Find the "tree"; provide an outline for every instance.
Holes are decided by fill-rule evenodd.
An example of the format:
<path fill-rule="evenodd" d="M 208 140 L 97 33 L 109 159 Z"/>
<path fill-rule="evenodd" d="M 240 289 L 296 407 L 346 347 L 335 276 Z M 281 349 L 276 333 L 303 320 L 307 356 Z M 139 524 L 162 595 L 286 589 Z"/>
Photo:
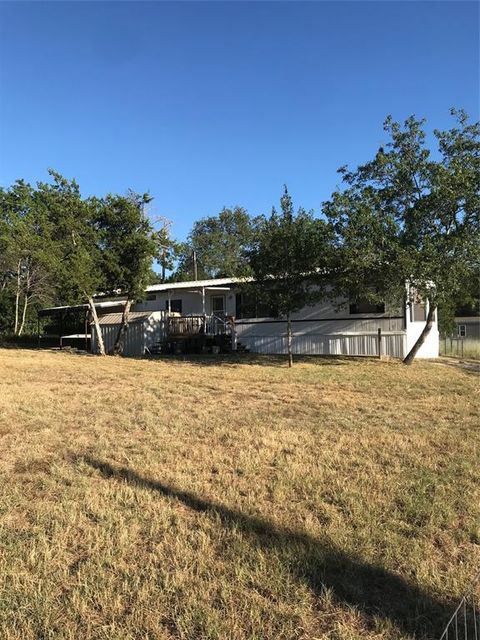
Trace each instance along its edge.
<path fill-rule="evenodd" d="M 259 231 L 249 255 L 251 269 L 254 280 L 252 286 L 256 294 L 261 297 L 263 302 L 277 309 L 279 315 L 286 317 L 287 329 L 288 367 L 293 365 L 291 315 L 305 306 L 316 302 L 324 297 L 327 284 L 327 275 L 331 260 L 331 232 L 326 222 L 314 218 L 312 213 L 300 208 L 295 216 L 291 198 L 286 187 L 280 201 L 281 209 L 280 214 L 273 208 L 270 218 L 263 217 L 259 222 Z"/>
<path fill-rule="evenodd" d="M 340 169 L 345 186 L 343 190 L 335 192 L 322 209 L 335 230 L 338 261 L 334 289 L 338 294 L 365 298 L 371 302 L 394 301 L 398 304 L 406 295 L 410 304 L 417 300 L 428 301 L 428 311 L 424 328 L 415 344 L 403 360 L 407 364 L 411 363 L 432 328 L 436 311 L 439 305 L 449 309 L 478 271 L 479 265 L 480 158 L 479 123 L 470 123 L 464 111 L 451 110 L 457 124 L 451 130 L 434 132 L 439 146 L 439 160 L 432 159 L 426 145 L 424 122 L 412 116 L 402 125 L 388 117 L 383 126 L 390 138 L 372 160 L 352 171 L 344 167 Z"/>
<path fill-rule="evenodd" d="M 181 245 L 171 237 L 171 229 L 172 221 L 162 216 L 155 220 L 155 224 L 160 223 L 158 229 L 153 232 L 152 236 L 156 246 L 156 253 L 155 258 L 161 269 L 160 278 L 155 278 L 157 282 L 166 283 L 166 272 L 174 270 L 175 262 L 181 251 Z"/>
<path fill-rule="evenodd" d="M 54 293 L 54 276 L 55 264 L 54 229 L 44 211 L 38 205 L 35 192 L 30 185 L 20 180 L 7 190 L 0 189 L 0 279 L 4 302 L 11 298 L 13 309 L 11 329 L 15 335 L 21 336 L 26 326 L 28 314 L 33 304 L 41 304 L 51 300 Z"/>
<path fill-rule="evenodd" d="M 57 301 L 61 304 L 79 304 L 87 300 L 90 314 L 96 336 L 99 354 L 105 356 L 105 349 L 94 300 L 94 295 L 105 287 L 105 275 L 102 269 L 101 251 L 97 220 L 102 201 L 96 198 L 82 199 L 79 187 L 75 180 L 69 180 L 50 168 L 51 183 L 39 183 L 35 194 L 36 206 L 45 212 L 50 224 L 54 226 L 54 240 L 53 249 L 55 257 L 54 267 Z"/>
<path fill-rule="evenodd" d="M 195 279 L 195 273 L 193 255 L 195 255 L 197 271 L 196 275 L 202 278 L 228 277 L 232 276 L 245 275 L 249 270 L 247 254 L 252 245 L 255 231 L 256 220 L 251 218 L 246 210 L 238 206 L 231 209 L 225 208 L 216 216 L 205 217 L 195 222 L 186 242 L 180 249 L 179 264 L 176 274 L 176 279 Z"/>
<path fill-rule="evenodd" d="M 130 192 L 127 196 L 109 195 L 99 203 L 96 222 L 99 234 L 99 260 L 105 286 L 104 293 L 112 295 L 122 294 L 125 298 L 122 320 L 113 349 L 113 354 L 120 354 L 123 350 L 123 340 L 128 327 L 129 314 L 132 303 L 143 296 L 151 274 L 151 265 L 157 250 L 151 225 L 144 213 L 144 206 L 150 199 L 147 193 L 142 196 Z"/>

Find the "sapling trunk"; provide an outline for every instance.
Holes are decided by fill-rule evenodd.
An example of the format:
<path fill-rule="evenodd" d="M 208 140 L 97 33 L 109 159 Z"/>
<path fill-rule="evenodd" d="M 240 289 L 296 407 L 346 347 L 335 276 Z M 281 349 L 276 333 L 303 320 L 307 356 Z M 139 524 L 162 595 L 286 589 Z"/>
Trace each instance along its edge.
<path fill-rule="evenodd" d="M 20 272 L 21 266 L 21 261 L 19 261 L 17 268 L 17 284 L 15 300 L 15 316 L 14 335 L 18 335 L 19 317 L 19 308 L 21 289 L 21 276 Z"/>
<path fill-rule="evenodd" d="M 123 310 L 122 317 L 122 321 L 118 331 L 117 335 L 113 349 L 113 355 L 121 355 L 123 351 L 124 345 L 124 338 L 128 328 L 128 323 L 130 310 L 132 301 L 127 299 Z"/>
<path fill-rule="evenodd" d="M 428 336 L 432 328 L 436 309 L 436 305 L 430 304 L 427 316 L 425 325 L 422 331 L 417 340 L 410 351 L 406 356 L 403 361 L 404 364 L 410 365 L 413 361 L 416 355 L 421 347 L 424 343 Z"/>
<path fill-rule="evenodd" d="M 88 300 L 89 306 L 93 321 L 96 338 L 97 349 L 100 356 L 106 356 L 104 343 L 102 334 L 94 302 L 92 297 L 89 297 Z"/>
<path fill-rule="evenodd" d="M 21 325 L 20 326 L 18 332 L 18 336 L 22 335 L 25 324 L 29 298 L 28 295 L 25 295 L 23 308 Z"/>

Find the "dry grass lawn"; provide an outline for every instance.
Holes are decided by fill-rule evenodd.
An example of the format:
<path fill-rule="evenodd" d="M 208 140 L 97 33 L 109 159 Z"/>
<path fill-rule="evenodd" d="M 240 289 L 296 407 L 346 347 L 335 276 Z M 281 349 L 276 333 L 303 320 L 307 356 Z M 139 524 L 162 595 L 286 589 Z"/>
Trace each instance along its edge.
<path fill-rule="evenodd" d="M 0 350 L 0 429 L 2 464 L 0 470 L 0 638 L 4 640 L 257 639 L 282 640 L 326 638 L 331 640 L 437 638 L 451 608 L 470 583 L 480 563 L 480 499 L 478 378 L 471 372 L 431 363 L 415 363 L 410 369 L 396 362 L 321 359 L 299 363 L 290 371 L 279 360 L 201 361 L 102 359 L 65 353 Z"/>

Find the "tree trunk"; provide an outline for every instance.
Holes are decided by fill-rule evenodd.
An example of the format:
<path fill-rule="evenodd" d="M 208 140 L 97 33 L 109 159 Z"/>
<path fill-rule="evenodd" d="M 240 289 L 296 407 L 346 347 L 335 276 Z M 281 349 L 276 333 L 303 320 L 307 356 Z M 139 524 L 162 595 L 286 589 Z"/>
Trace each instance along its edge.
<path fill-rule="evenodd" d="M 430 304 L 425 325 L 420 335 L 410 351 L 404 359 L 402 363 L 409 365 L 412 363 L 417 353 L 425 341 L 428 336 L 433 325 L 434 320 L 434 316 L 436 309 L 436 305 Z"/>
<path fill-rule="evenodd" d="M 127 299 L 123 311 L 122 316 L 122 320 L 115 342 L 113 349 L 113 355 L 121 355 L 123 351 L 124 345 L 124 338 L 128 328 L 128 324 L 129 314 L 132 303 L 132 301 Z"/>
<path fill-rule="evenodd" d="M 292 344 L 292 334 L 291 321 L 290 314 L 288 314 L 287 317 L 287 341 L 288 363 L 288 368 L 292 367 L 293 363 Z"/>
<path fill-rule="evenodd" d="M 164 283 L 165 283 L 166 275 L 166 265 L 165 267 L 166 259 L 166 255 L 165 250 L 162 255 L 161 268 L 161 282 Z"/>
<path fill-rule="evenodd" d="M 17 284 L 15 302 L 15 316 L 14 335 L 18 335 L 19 315 L 19 305 L 21 289 L 21 277 L 20 273 L 21 265 L 21 260 L 19 260 L 17 268 Z"/>
<path fill-rule="evenodd" d="M 94 302 L 92 297 L 88 297 L 88 301 L 90 310 L 92 316 L 96 338 L 97 350 L 100 356 L 106 356 L 104 343 L 95 306 Z"/>
<path fill-rule="evenodd" d="M 22 333 L 24 328 L 26 317 L 26 315 L 28 304 L 29 299 L 27 295 L 25 295 L 23 308 L 22 317 L 22 321 L 18 331 L 18 335 L 19 337 Z"/>

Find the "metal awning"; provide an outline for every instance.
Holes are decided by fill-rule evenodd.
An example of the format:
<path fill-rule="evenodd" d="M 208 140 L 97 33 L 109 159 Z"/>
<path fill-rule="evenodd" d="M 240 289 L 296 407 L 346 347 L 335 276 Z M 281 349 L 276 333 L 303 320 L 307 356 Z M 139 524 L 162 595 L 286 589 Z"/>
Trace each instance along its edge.
<path fill-rule="evenodd" d="M 123 315 L 122 313 L 110 313 L 98 318 L 100 325 L 114 325 L 121 324 Z M 130 324 L 140 322 L 142 322 L 147 319 L 152 315 L 152 311 L 143 312 L 137 311 L 131 311 L 128 316 L 128 323 Z"/>

